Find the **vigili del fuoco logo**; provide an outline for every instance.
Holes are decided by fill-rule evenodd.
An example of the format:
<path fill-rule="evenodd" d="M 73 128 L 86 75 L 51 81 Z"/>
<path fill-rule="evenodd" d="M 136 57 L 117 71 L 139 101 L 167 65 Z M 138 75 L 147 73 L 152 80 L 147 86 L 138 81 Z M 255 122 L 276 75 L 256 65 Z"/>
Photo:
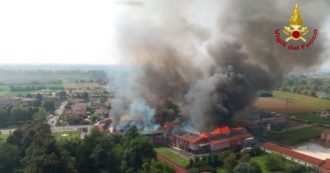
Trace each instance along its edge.
<path fill-rule="evenodd" d="M 281 35 L 281 30 L 277 28 L 275 31 L 276 42 L 282 46 L 287 48 L 287 49 L 295 51 L 302 50 L 311 46 L 317 37 L 318 31 L 317 29 L 314 29 L 311 34 L 312 35 L 310 39 L 306 41 L 306 37 L 309 32 L 308 27 L 304 25 L 299 9 L 298 4 L 295 4 L 292 14 L 292 15 L 289 21 L 289 26 L 284 26 L 284 28 L 282 31 L 285 36 L 284 40 Z"/>

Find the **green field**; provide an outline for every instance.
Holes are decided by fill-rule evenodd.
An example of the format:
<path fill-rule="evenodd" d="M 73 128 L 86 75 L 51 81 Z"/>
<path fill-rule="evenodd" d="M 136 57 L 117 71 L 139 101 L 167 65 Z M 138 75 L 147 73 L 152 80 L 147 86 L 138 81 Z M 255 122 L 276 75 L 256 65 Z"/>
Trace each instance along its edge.
<path fill-rule="evenodd" d="M 289 103 L 293 103 L 301 105 L 312 111 L 321 110 L 330 109 L 330 100 L 327 100 L 309 96 L 307 96 L 299 94 L 292 93 L 279 91 L 274 91 L 273 94 L 274 97 L 277 98 L 285 100 L 288 100 Z"/>
<path fill-rule="evenodd" d="M 60 142 L 62 142 L 66 140 L 77 139 L 79 139 L 79 132 L 77 131 L 71 131 L 69 132 L 56 132 L 52 133 L 56 140 Z"/>
<path fill-rule="evenodd" d="M 186 167 L 189 163 L 189 161 L 185 158 L 181 156 L 176 154 L 168 149 L 169 148 L 163 147 L 157 147 L 159 148 L 155 148 L 155 151 L 160 154 L 167 158 L 167 159 L 171 160 L 179 165 L 183 167 Z"/>
<path fill-rule="evenodd" d="M 74 73 L 68 74 L 44 73 L 46 74 L 31 74 L 25 73 L 27 74 L 22 73 L 2 74 L 0 72 L 0 77 L 1 81 L 3 81 L 7 83 L 14 84 L 30 83 L 36 81 L 44 83 L 49 83 L 57 80 L 61 80 L 63 84 L 68 83 L 72 83 L 76 81 L 77 80 L 84 80 L 86 81 L 91 79 L 95 79 L 95 77 L 91 74 L 86 73 L 84 74 L 79 73 L 75 74 Z"/>
<path fill-rule="evenodd" d="M 308 122 L 321 124 L 324 125 L 330 125 L 330 117 L 321 117 L 321 116 L 310 113 L 302 113 L 298 114 L 294 114 L 294 115 L 298 121 L 299 120 L 308 121 Z"/>
<path fill-rule="evenodd" d="M 278 133 L 274 133 L 268 136 L 268 139 L 272 141 L 286 145 L 296 145 L 303 142 L 307 141 L 312 138 L 316 138 L 320 136 L 321 132 L 325 130 L 326 128 L 318 126 L 312 126 L 314 127 L 309 127 L 301 129 L 286 132 Z"/>

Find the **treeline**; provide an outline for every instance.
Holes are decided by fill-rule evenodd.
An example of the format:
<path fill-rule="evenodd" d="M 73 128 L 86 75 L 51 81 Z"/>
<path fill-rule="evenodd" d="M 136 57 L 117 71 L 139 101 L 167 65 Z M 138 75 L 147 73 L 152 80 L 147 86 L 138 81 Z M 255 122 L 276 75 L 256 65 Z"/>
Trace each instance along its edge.
<path fill-rule="evenodd" d="M 229 151 L 221 151 L 216 153 L 212 153 L 209 155 L 201 157 L 197 157 L 189 160 L 188 171 L 190 173 L 195 173 L 206 172 L 217 173 L 216 167 L 222 167 L 227 173 L 261 173 L 263 172 L 262 168 L 254 158 L 257 157 L 262 157 L 264 162 L 265 162 L 265 166 L 264 171 L 273 172 L 298 173 L 316 173 L 311 169 L 306 167 L 292 162 L 287 160 L 281 156 L 276 154 L 266 154 L 258 148 L 249 153 L 236 153 Z"/>
<path fill-rule="evenodd" d="M 32 120 L 42 121 L 46 120 L 48 114 L 46 109 L 42 107 L 37 108 L 33 108 L 20 106 L 15 106 L 11 108 L 0 108 L 0 128 L 8 127 L 8 126 L 21 124 Z"/>
<path fill-rule="evenodd" d="M 61 142 L 56 141 L 48 125 L 40 123 L 32 123 L 26 125 L 21 128 L 16 130 L 13 134 L 8 137 L 5 143 L 0 144 L 0 172 L 12 173 L 13 172 L 36 173 L 78 173 L 105 173 L 109 172 L 120 173 L 172 173 L 176 172 L 172 168 L 165 164 L 156 160 L 156 155 L 147 137 L 139 135 L 135 127 L 130 128 L 125 134 L 108 135 L 101 133 L 96 129 L 92 130 L 91 134 L 83 139 L 65 140 Z"/>
<path fill-rule="evenodd" d="M 302 94 L 316 97 L 317 96 L 322 97 L 322 93 L 326 95 L 330 93 L 330 79 L 326 78 L 316 78 L 310 77 L 303 75 L 291 75 L 283 78 L 282 82 L 279 84 L 278 88 L 279 90 L 289 92 Z M 325 98 L 330 98 L 328 97 L 323 97 Z"/>
<path fill-rule="evenodd" d="M 60 85 L 21 85 L 23 86 L 19 85 L 10 85 L 9 87 L 11 92 L 24 91 L 32 91 L 48 89 L 53 90 L 64 90 L 64 87 Z"/>

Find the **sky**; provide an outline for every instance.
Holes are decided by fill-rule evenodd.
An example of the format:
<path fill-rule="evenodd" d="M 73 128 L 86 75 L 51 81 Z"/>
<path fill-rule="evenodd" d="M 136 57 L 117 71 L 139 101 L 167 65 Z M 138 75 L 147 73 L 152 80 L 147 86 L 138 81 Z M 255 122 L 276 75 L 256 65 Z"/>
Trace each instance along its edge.
<path fill-rule="evenodd" d="M 120 64 L 120 59 L 116 51 L 115 36 L 114 26 L 118 17 L 128 15 L 121 11 L 125 5 L 132 6 L 131 11 L 135 6 L 139 7 L 138 0 L 58 0 L 54 1 L 46 0 L 4 0 L 0 2 L 0 64 L 50 64 L 54 63 L 59 64 Z M 322 65 L 322 69 L 330 70 L 330 60 Z"/>
<path fill-rule="evenodd" d="M 112 27 L 115 9 L 114 0 L 58 0 L 54 1 L 46 0 L 5 0 L 0 2 L 0 64 L 14 63 L 27 64 L 59 63 L 62 64 L 118 64 L 118 59 L 113 56 L 111 47 L 113 32 Z"/>

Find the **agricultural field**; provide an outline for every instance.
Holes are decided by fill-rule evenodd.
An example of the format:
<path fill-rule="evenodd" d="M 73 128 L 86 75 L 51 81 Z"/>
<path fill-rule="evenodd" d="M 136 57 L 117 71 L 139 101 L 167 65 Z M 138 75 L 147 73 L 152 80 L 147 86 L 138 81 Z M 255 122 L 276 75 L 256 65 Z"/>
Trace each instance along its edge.
<path fill-rule="evenodd" d="M 15 70 L 11 71 L 6 71 L 0 70 L 0 96 L 12 97 L 15 96 L 25 96 L 30 93 L 34 91 L 45 91 L 49 92 L 67 89 L 74 90 L 84 90 L 88 89 L 93 90 L 93 92 L 104 92 L 104 84 L 107 80 L 105 73 L 101 71 L 50 71 L 40 71 L 36 70 L 28 71 L 19 71 Z"/>
<path fill-rule="evenodd" d="M 256 100 L 255 105 L 256 107 L 262 110 L 270 112 L 289 112 L 293 113 L 298 112 L 308 112 L 309 110 L 309 109 L 300 104 L 287 102 L 287 101 L 282 99 L 271 97 L 260 97 Z"/>
<path fill-rule="evenodd" d="M 156 153 L 158 153 L 170 160 L 174 162 L 183 167 L 187 167 L 187 166 L 189 162 L 187 159 L 169 150 L 168 148 L 164 147 L 159 147 L 155 148 Z"/>
<path fill-rule="evenodd" d="M 300 120 L 305 121 L 312 123 L 316 123 L 324 125 L 330 125 L 330 117 L 322 117 L 316 114 L 308 113 L 295 113 L 297 114 L 293 114 L 296 120 Z"/>
<path fill-rule="evenodd" d="M 280 112 L 301 113 L 315 111 L 321 110 L 330 109 L 330 100 L 327 100 L 309 96 L 279 91 L 275 91 L 272 93 L 274 97 L 260 97 L 256 100 L 255 105 L 257 107 L 262 110 L 273 112 Z"/>
<path fill-rule="evenodd" d="M 314 127 L 309 127 L 291 131 L 278 133 L 274 133 L 268 136 L 268 139 L 277 143 L 278 143 L 291 146 L 299 144 L 307 141 L 313 138 L 317 138 L 320 136 L 321 132 L 325 130 L 326 128 L 319 126 L 312 126 Z"/>
<path fill-rule="evenodd" d="M 309 96 L 297 94 L 286 92 L 278 91 L 274 91 L 273 94 L 274 97 L 279 99 L 286 100 L 290 103 L 301 105 L 311 111 L 316 111 L 321 110 L 330 109 L 330 100 L 327 100 Z"/>

